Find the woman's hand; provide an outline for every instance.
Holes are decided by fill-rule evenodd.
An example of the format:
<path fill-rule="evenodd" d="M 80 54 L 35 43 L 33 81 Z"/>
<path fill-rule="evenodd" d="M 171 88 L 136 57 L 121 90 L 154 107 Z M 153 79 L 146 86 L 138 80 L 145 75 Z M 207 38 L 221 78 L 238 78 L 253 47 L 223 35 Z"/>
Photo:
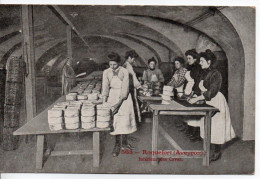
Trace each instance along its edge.
<path fill-rule="evenodd" d="M 194 104 L 200 99 L 196 98 L 192 98 L 187 101 L 191 104 Z"/>

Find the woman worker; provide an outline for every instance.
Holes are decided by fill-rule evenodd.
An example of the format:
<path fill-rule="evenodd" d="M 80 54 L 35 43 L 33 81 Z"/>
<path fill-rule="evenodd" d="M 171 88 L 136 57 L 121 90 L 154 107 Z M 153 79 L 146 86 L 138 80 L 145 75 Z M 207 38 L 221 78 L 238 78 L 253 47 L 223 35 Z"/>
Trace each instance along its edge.
<path fill-rule="evenodd" d="M 218 160 L 221 156 L 221 145 L 229 141 L 235 137 L 235 133 L 231 123 L 230 114 L 229 110 L 228 105 L 224 96 L 220 91 L 222 81 L 222 77 L 219 71 L 215 69 L 212 65 L 215 63 L 216 59 L 215 55 L 209 49 L 204 52 L 200 53 L 200 64 L 203 70 L 203 75 L 202 79 L 199 84 L 199 87 L 201 91 L 201 95 L 198 96 L 189 100 L 190 103 L 193 104 L 200 100 L 205 100 L 207 104 L 219 109 L 219 112 L 212 116 L 211 131 L 211 150 L 210 161 L 214 161 Z M 200 129 L 201 137 L 204 138 L 204 118 L 201 118 Z"/>
<path fill-rule="evenodd" d="M 188 64 L 187 67 L 187 71 L 185 75 L 185 76 L 187 83 L 184 92 L 184 96 L 187 98 L 191 98 L 191 96 L 197 96 L 200 94 L 199 83 L 202 75 L 202 71 L 201 67 L 199 63 L 199 55 L 195 49 L 192 49 L 185 52 L 185 55 L 187 59 Z M 197 120 L 186 120 L 187 124 L 188 124 L 186 132 L 185 132 L 192 142 L 195 142 L 201 140 L 200 135 L 199 121 Z M 182 124 L 185 125 L 185 124 L 186 123 Z"/>
<path fill-rule="evenodd" d="M 160 69 L 156 68 L 157 61 L 156 61 L 154 57 L 152 57 L 152 58 L 148 60 L 148 69 L 143 72 L 143 78 L 142 78 L 144 82 L 144 84 L 155 82 L 159 82 L 162 83 L 164 82 L 164 78 L 162 73 Z"/>
<path fill-rule="evenodd" d="M 176 57 L 174 61 L 176 70 L 172 78 L 171 77 L 171 81 L 166 85 L 172 86 L 176 89 L 179 97 L 181 97 L 183 94 L 184 83 L 186 79 L 185 80 L 185 75 L 187 71 L 186 67 L 185 69 L 184 66 L 184 59 L 181 57 Z"/>
<path fill-rule="evenodd" d="M 72 58 L 68 58 L 67 57 L 66 62 L 62 70 L 62 94 L 64 95 L 68 94 L 70 90 L 74 87 L 76 82 L 75 80 L 76 76 L 75 72 L 73 68 L 73 60 Z"/>
<path fill-rule="evenodd" d="M 133 50 L 129 50 L 131 51 L 127 51 L 125 55 L 125 62 L 122 66 L 128 70 L 129 74 L 129 82 L 130 80 L 129 87 L 129 92 L 130 92 L 133 99 L 134 106 L 134 110 L 137 118 L 140 123 L 141 121 L 141 114 L 140 109 L 137 98 L 137 90 L 142 88 L 141 84 L 138 80 L 135 72 L 134 71 L 133 66 L 135 63 L 135 59 L 138 58 L 138 54 Z"/>
<path fill-rule="evenodd" d="M 121 148 L 125 148 L 132 149 L 132 146 L 128 142 L 127 135 L 137 131 L 135 118 L 132 98 L 129 92 L 129 74 L 128 70 L 120 66 L 119 65 L 120 61 L 120 56 L 116 53 L 113 52 L 108 55 L 109 63 L 109 68 L 104 71 L 103 73 L 102 86 L 102 90 L 103 104 L 108 103 L 111 108 L 112 113 L 113 117 L 113 125 L 114 131 L 109 134 L 116 136 L 115 137 L 115 145 L 112 153 L 114 157 L 119 155 Z"/>

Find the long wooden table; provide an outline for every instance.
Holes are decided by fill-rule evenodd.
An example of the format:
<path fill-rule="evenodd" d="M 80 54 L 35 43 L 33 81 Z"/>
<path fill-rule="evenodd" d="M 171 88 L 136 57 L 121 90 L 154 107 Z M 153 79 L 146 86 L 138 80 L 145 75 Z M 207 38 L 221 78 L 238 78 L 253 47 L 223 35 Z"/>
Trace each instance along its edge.
<path fill-rule="evenodd" d="M 110 131 L 110 128 L 99 129 L 99 128 L 88 129 L 84 129 L 66 130 L 52 131 L 49 129 L 48 120 L 48 110 L 52 108 L 53 106 L 59 102 L 64 102 L 65 100 L 65 96 L 62 96 L 50 106 L 34 118 L 28 121 L 28 122 L 13 133 L 15 135 L 36 135 L 37 137 L 36 150 L 36 169 L 42 169 L 43 165 L 44 150 L 45 144 L 46 146 L 45 141 L 46 135 L 52 135 L 64 133 L 71 133 L 88 132 L 92 132 L 93 134 L 93 150 L 85 150 L 63 151 L 51 151 L 50 156 L 58 156 L 79 155 L 93 155 L 93 166 L 95 167 L 99 167 L 100 159 L 100 132 L 105 131 Z"/>
<path fill-rule="evenodd" d="M 205 154 L 201 156 L 179 156 L 176 158 L 203 158 L 203 166 L 209 166 L 209 162 L 211 137 L 211 117 L 214 112 L 218 112 L 218 109 L 207 105 L 184 105 L 179 102 L 173 101 L 166 101 L 170 104 L 160 104 L 161 97 L 152 97 L 138 96 L 139 100 L 147 105 L 149 109 L 153 114 L 152 140 L 152 151 L 156 153 L 158 150 L 158 133 L 160 132 L 167 141 L 176 149 L 180 151 L 184 151 L 174 140 L 163 128 L 163 127 L 159 125 L 159 115 L 188 115 L 201 116 L 205 116 L 204 131 L 205 137 L 203 141 L 203 151 L 189 151 L 192 152 L 202 152 Z M 152 165 L 158 165 L 158 161 L 152 161 Z M 155 153 L 154 158 L 162 157 L 156 154 Z M 185 152 L 189 152 L 187 149 Z"/>

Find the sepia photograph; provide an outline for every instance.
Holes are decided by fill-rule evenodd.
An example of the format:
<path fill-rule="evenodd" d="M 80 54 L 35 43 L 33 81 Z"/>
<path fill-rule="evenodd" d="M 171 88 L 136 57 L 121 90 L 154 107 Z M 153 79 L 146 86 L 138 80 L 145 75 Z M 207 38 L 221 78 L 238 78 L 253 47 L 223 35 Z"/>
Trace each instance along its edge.
<path fill-rule="evenodd" d="M 62 5 L 0 4 L 0 173 L 119 174 L 222 175 L 255 175 L 255 130 L 256 40 L 256 6 L 218 6 L 102 5 Z"/>

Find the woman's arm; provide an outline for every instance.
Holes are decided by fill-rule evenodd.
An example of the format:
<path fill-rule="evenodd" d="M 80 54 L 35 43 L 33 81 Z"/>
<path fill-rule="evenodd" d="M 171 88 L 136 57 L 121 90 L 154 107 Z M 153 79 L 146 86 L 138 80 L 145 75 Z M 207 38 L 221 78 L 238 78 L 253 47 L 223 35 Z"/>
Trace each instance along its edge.
<path fill-rule="evenodd" d="M 104 104 L 107 100 L 109 93 L 109 83 L 107 71 L 106 70 L 103 72 L 102 83 L 102 94 L 103 102 Z"/>
<path fill-rule="evenodd" d="M 219 91 L 221 87 L 222 81 L 222 77 L 220 73 L 221 72 L 215 71 L 211 76 L 209 80 L 209 87 L 206 92 L 203 93 L 203 95 L 206 101 L 209 101 L 216 96 Z"/>

